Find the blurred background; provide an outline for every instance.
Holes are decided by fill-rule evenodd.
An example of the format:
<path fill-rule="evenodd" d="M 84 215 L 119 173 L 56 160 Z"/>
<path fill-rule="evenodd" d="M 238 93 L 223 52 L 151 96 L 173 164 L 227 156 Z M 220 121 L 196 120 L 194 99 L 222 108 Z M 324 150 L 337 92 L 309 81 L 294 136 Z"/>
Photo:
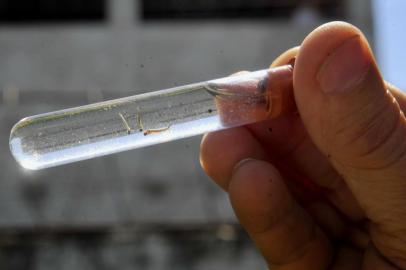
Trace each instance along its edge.
<path fill-rule="evenodd" d="M 404 89 L 406 85 L 402 74 L 406 69 L 399 59 L 400 48 L 406 48 L 406 38 L 399 34 L 405 26 L 402 14 L 391 16 L 405 10 L 405 1 L 297 0 L 95 0 L 0 0 L 0 269 L 18 270 L 69 269 L 83 270 L 98 269 L 265 269 L 265 264 L 248 238 L 237 223 L 225 195 L 205 176 L 200 167 L 198 157 L 200 138 L 193 138 L 42 171 L 27 171 L 19 167 L 9 153 L 8 140 L 10 128 L 22 117 L 64 108 L 225 76 L 239 70 L 253 70 L 267 67 L 282 51 L 299 44 L 309 31 L 321 23 L 336 19 L 349 21 L 364 31 L 377 53 L 385 75 Z"/>

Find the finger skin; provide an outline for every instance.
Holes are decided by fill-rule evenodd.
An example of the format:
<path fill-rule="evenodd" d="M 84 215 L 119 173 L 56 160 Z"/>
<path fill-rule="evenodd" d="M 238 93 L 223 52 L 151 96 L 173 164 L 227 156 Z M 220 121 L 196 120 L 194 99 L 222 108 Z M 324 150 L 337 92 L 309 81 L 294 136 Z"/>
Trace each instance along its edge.
<path fill-rule="evenodd" d="M 350 219 L 356 221 L 364 219 L 364 214 L 355 198 L 344 182 L 342 178 L 331 165 L 328 157 L 319 151 L 312 141 L 304 127 L 299 115 L 293 114 L 276 119 L 250 125 L 249 128 L 253 134 L 266 149 L 277 157 L 278 161 L 285 160 L 285 162 L 298 168 L 298 172 L 309 178 L 322 187 L 330 189 L 327 195 L 328 199 Z M 288 64 L 292 59 L 296 57 L 300 50 L 299 46 L 290 49 L 283 53 L 272 63 L 271 67 Z"/>
<path fill-rule="evenodd" d="M 364 258 L 362 265 L 362 270 L 397 270 L 400 268 L 398 268 L 389 262 L 377 251 L 375 247 L 371 246 L 365 251 Z"/>
<path fill-rule="evenodd" d="M 360 31 L 351 25 L 340 22 L 334 22 L 322 26 L 311 33 L 303 42 L 295 63 L 294 80 L 295 97 L 300 114 L 312 140 L 325 156 L 329 156 L 333 166 L 341 175 L 374 226 L 369 226 L 372 240 L 382 254 L 400 267 L 406 267 L 406 219 L 406 184 L 405 179 L 406 171 L 406 119 L 400 109 L 399 104 L 385 85 L 366 40 Z M 325 91 L 333 89 L 332 83 L 338 84 L 340 76 L 347 72 L 341 68 L 347 66 L 353 68 L 348 63 L 353 59 L 362 59 L 353 65 L 366 70 L 358 80 L 342 80 L 342 89 L 337 88 L 334 93 Z M 347 53 L 356 55 L 336 57 L 341 48 L 350 48 L 355 49 Z M 336 73 L 329 73 L 326 64 L 334 60 Z M 327 77 L 332 80 L 326 82 Z M 354 74 L 346 74 L 350 77 Z"/>
<path fill-rule="evenodd" d="M 292 165 L 299 165 L 299 167 L 306 168 L 301 172 L 306 172 L 316 180 L 320 179 L 319 184 L 332 189 L 339 187 L 338 192 L 330 192 L 329 197 L 337 206 L 353 220 L 359 220 L 362 216 L 362 212 L 360 215 L 359 206 L 354 201 L 353 195 L 349 191 L 336 183 L 342 180 L 334 173 L 325 156 L 318 151 L 310 140 L 304 129 L 300 119 L 297 115 L 292 115 L 283 118 L 256 124 L 249 127 L 255 137 L 240 128 L 213 133 L 205 136 L 202 142 L 201 149 L 201 162 L 206 171 L 223 189 L 227 190 L 227 188 L 233 165 L 242 159 L 251 157 L 264 159 L 265 155 L 260 149 L 264 146 L 269 145 L 267 156 L 280 152 L 284 155 L 292 154 L 294 162 L 289 167 L 292 171 Z M 322 210 L 309 206 L 310 214 L 322 225 L 324 230 L 328 232 L 335 237 L 342 237 L 345 232 L 343 229 L 344 223 L 333 208 L 327 205 L 321 204 Z M 298 47 L 286 51 L 272 63 L 274 66 L 287 64 L 298 52 Z M 261 138 L 260 142 L 256 142 L 254 138 Z M 271 132 L 269 129 L 270 125 L 274 128 Z M 304 144 L 299 147 L 300 143 Z M 306 140 L 302 139 L 304 136 Z M 239 148 L 235 147 L 237 144 Z M 300 151 L 293 151 L 297 149 Z"/>
<path fill-rule="evenodd" d="M 364 214 L 359 205 L 341 177 L 330 164 L 329 158 L 318 150 L 307 133 L 299 116 L 295 115 L 290 115 L 277 119 L 263 122 L 247 126 L 255 137 L 264 147 L 266 152 L 271 154 L 271 157 L 274 162 L 287 164 L 290 168 L 295 167 L 298 173 L 303 175 L 310 179 L 321 187 L 328 189 L 326 195 L 331 202 L 347 216 L 352 220 L 363 220 Z"/>
<path fill-rule="evenodd" d="M 285 65 L 289 63 L 290 61 L 296 57 L 300 49 L 300 46 L 297 46 L 287 50 L 284 52 L 273 61 L 270 67 L 275 67 Z"/>
<path fill-rule="evenodd" d="M 387 88 L 395 98 L 397 101 L 401 110 L 404 112 L 402 113 L 406 113 L 406 94 L 404 93 L 398 88 L 390 83 L 386 82 L 386 86 Z"/>
<path fill-rule="evenodd" d="M 237 165 L 233 172 L 228 191 L 233 208 L 239 220 L 255 243 L 270 266 L 275 264 L 278 269 L 325 269 L 330 262 L 332 255 L 332 251 L 328 239 L 308 215 L 296 202 L 291 196 L 280 175 L 276 169 L 268 163 L 251 159 Z"/>
<path fill-rule="evenodd" d="M 361 269 L 363 257 L 363 255 L 360 251 L 348 246 L 341 246 L 338 250 L 333 264 L 330 270 L 357 270 Z"/>
<path fill-rule="evenodd" d="M 313 144 L 304 128 L 299 116 L 295 114 L 291 114 L 274 120 L 270 120 L 247 126 L 254 136 L 265 149 L 267 158 L 275 159 L 289 164 L 289 173 L 294 165 L 298 170 L 298 174 L 303 174 L 314 181 L 321 186 L 331 189 L 328 196 L 332 203 L 348 216 L 351 220 L 359 220 L 363 218 L 363 214 L 358 204 L 355 200 L 352 194 L 343 183 L 342 179 L 334 170 L 327 159 Z M 229 154 L 233 156 L 232 153 L 240 150 L 234 148 L 236 144 L 242 147 L 241 151 L 246 153 L 244 157 L 248 157 L 252 154 L 247 154 L 251 141 L 246 145 L 240 145 L 245 140 L 239 136 L 233 141 L 232 131 L 224 133 L 230 135 L 221 139 L 222 132 L 218 133 L 212 133 L 203 139 L 201 147 L 201 163 L 208 173 L 218 184 L 224 188 L 227 184 L 227 175 L 230 175 L 231 161 L 236 161 L 243 156 L 218 158 L 224 155 Z M 287 51 L 275 60 L 272 66 L 286 65 L 298 53 L 299 47 L 295 47 Z M 255 154 L 256 158 L 265 158 L 262 152 L 259 156 Z M 256 146 L 255 149 L 261 148 L 261 146 Z M 255 153 L 260 153 L 256 149 Z M 215 141 L 212 145 L 211 141 Z"/>
<path fill-rule="evenodd" d="M 247 158 L 264 159 L 266 158 L 263 148 L 247 129 L 243 127 L 237 127 L 207 134 L 203 138 L 201 143 L 200 160 L 202 167 L 205 171 L 219 186 L 225 190 L 227 190 L 228 186 L 234 166 L 240 161 Z"/>
<path fill-rule="evenodd" d="M 370 200 L 379 203 L 378 207 L 374 211 L 368 210 L 368 216 L 377 216 L 381 218 L 381 222 L 376 223 L 379 226 L 370 226 L 371 232 L 374 236 L 374 243 L 380 247 L 380 251 L 398 265 L 402 265 L 402 260 L 399 260 L 404 253 L 400 247 L 406 246 L 402 241 L 402 237 L 397 237 L 396 233 L 400 231 L 404 231 L 402 223 L 394 222 L 400 226 L 390 227 L 382 226 L 386 221 L 394 225 L 393 216 L 398 218 L 404 216 L 404 203 L 396 200 L 386 199 L 388 197 L 382 195 L 405 194 L 401 183 L 394 191 L 392 186 L 388 185 L 389 189 L 377 184 L 382 183 L 391 182 L 396 176 L 388 178 L 388 171 L 382 170 L 379 178 L 369 177 L 366 186 L 354 188 L 354 184 L 363 183 L 366 177 L 350 177 L 354 175 L 360 176 L 359 167 L 355 172 L 349 169 L 343 173 L 341 169 L 342 164 L 337 163 L 337 153 L 332 153 L 329 147 L 324 147 L 320 146 L 320 141 L 315 140 L 317 145 L 323 151 L 319 152 L 313 142 L 313 133 L 311 138 L 300 133 L 298 136 L 289 136 L 305 128 L 296 127 L 302 124 L 298 115 L 296 120 L 292 121 L 293 117 L 289 115 L 288 119 L 280 119 L 273 121 L 267 121 L 253 125 L 248 126 L 250 136 L 247 137 L 253 140 L 255 145 L 265 146 L 260 155 L 260 159 L 266 159 L 269 154 L 264 152 L 271 152 L 272 157 L 276 154 L 277 157 L 285 155 L 289 156 L 292 165 L 302 169 L 306 173 L 311 174 L 315 172 L 315 181 L 321 184 L 334 186 L 338 183 L 342 182 L 341 174 L 347 182 L 353 180 L 352 192 L 347 187 L 346 191 L 351 193 L 349 197 L 353 196 L 353 191 L 357 196 L 357 200 L 362 193 L 372 196 Z M 318 29 L 310 35 L 302 46 L 305 48 L 301 53 L 299 61 L 303 63 L 301 69 L 312 67 L 309 72 L 315 69 L 317 57 L 314 56 L 323 52 L 323 48 L 329 47 L 340 38 L 350 37 L 355 34 L 363 35 L 359 31 L 348 25 L 337 23 L 333 23 Z M 299 97 L 301 90 L 303 93 L 303 87 L 298 87 L 301 89 L 296 89 L 295 95 L 298 103 L 302 103 L 300 110 L 301 116 L 305 118 L 306 128 L 310 129 L 308 121 L 312 121 L 312 119 L 317 119 L 313 122 L 318 122 L 320 128 L 331 116 L 333 120 L 336 115 L 323 109 L 324 108 L 314 104 L 324 104 L 330 105 L 328 102 L 331 97 L 325 98 L 323 93 L 319 94 L 319 86 L 315 79 L 310 74 L 302 75 L 302 79 L 308 75 L 309 81 L 302 85 L 310 86 L 307 93 L 305 92 L 304 96 L 307 96 L 308 100 L 304 101 L 303 97 Z M 230 153 L 234 151 L 224 150 L 231 155 L 225 154 L 223 155 L 228 158 L 224 165 L 223 159 L 216 159 L 217 162 L 212 162 L 213 164 L 209 161 L 210 156 L 214 156 L 218 155 L 217 151 L 222 151 L 224 143 L 232 141 L 232 133 L 228 140 L 223 140 L 221 134 L 217 139 L 215 133 L 206 143 L 202 144 L 202 148 L 210 154 L 202 155 L 202 163 L 206 163 L 206 168 L 215 180 L 227 190 L 232 172 L 232 164 L 237 163 L 240 158 L 234 158 Z M 391 102 L 397 106 L 398 112 L 406 109 L 405 95 L 391 85 L 385 85 L 390 94 L 383 95 L 384 99 L 389 97 L 392 98 Z M 298 53 L 298 49 L 292 53 L 288 53 L 285 59 L 283 55 L 277 59 L 273 65 L 278 65 L 279 60 L 282 65 L 285 60 Z M 317 35 L 320 41 L 318 47 L 313 44 L 314 50 L 310 54 L 308 48 L 310 47 L 309 42 Z M 249 146 L 241 154 L 237 151 L 234 152 L 240 157 L 245 156 L 249 156 L 253 153 L 258 153 L 255 149 L 252 153 Z M 376 85 L 384 85 L 383 79 L 379 83 L 379 76 L 372 76 L 369 81 Z M 361 200 L 363 209 L 367 207 L 369 210 L 370 205 L 367 198 Z M 337 145 L 336 141 L 330 139 L 328 143 L 332 146 L 339 148 L 344 148 Z M 326 119 L 318 119 L 314 116 L 320 115 L 320 111 L 326 114 Z M 343 205 L 347 200 L 347 195 L 340 198 L 342 200 L 336 204 Z M 306 112 L 303 115 L 303 106 L 307 106 L 309 111 L 315 110 L 313 114 Z M 278 130 L 282 130 L 280 136 L 276 135 L 271 138 L 265 134 L 276 134 Z M 391 203 L 395 202 L 397 206 L 388 207 L 385 202 L 389 200 Z M 315 54 L 305 61 L 303 59 L 306 54 L 310 55 Z M 234 143 L 229 143 L 227 147 L 231 149 L 232 147 L 236 148 Z M 334 175 L 335 169 L 339 169 L 341 175 Z M 324 131 L 334 130 L 334 124 L 333 127 L 326 127 Z M 334 165 L 331 169 L 327 168 L 331 161 Z M 296 73 L 295 77 L 296 85 L 300 85 L 297 82 L 298 75 Z M 377 175 L 374 170 L 370 175 L 372 176 Z M 298 61 L 294 72 L 298 73 L 297 68 Z M 370 183 L 378 185 L 378 188 L 374 187 Z M 386 212 L 387 215 L 382 216 L 381 212 Z M 396 242 L 399 242 L 395 245 L 387 245 Z M 324 168 L 326 168 L 324 176 L 322 173 Z M 212 143 L 209 141 L 217 141 L 217 144 Z M 392 234 L 396 237 L 394 239 L 390 237 Z M 368 103 L 363 106 L 368 108 Z M 333 33 L 331 37 L 327 33 Z M 344 106 L 338 106 L 337 110 Z M 306 163 L 306 159 L 312 162 Z M 400 170 L 400 176 L 403 176 L 402 172 Z M 340 209 L 345 213 L 346 209 Z M 381 177 L 385 180 L 379 181 Z M 237 140 L 238 143 L 244 140 Z M 307 167 L 310 171 L 305 171 Z M 393 97 L 396 99 L 394 103 Z M 303 53 L 304 50 L 308 52 Z M 361 111 L 364 113 L 368 111 Z M 276 121 L 280 123 L 275 124 Z M 210 147 L 212 145 L 217 147 Z M 372 75 L 378 75 L 376 73 Z M 328 164 L 326 167 L 324 164 Z M 251 140 L 248 144 L 252 142 Z M 289 143 L 284 143 L 286 141 Z"/>
<path fill-rule="evenodd" d="M 315 222 L 322 228 L 326 235 L 334 239 L 338 239 L 344 237 L 346 232 L 346 227 L 347 225 L 345 221 L 335 208 L 325 203 L 319 202 L 315 202 L 317 203 L 310 204 L 305 207 L 306 211 L 310 214 Z"/>

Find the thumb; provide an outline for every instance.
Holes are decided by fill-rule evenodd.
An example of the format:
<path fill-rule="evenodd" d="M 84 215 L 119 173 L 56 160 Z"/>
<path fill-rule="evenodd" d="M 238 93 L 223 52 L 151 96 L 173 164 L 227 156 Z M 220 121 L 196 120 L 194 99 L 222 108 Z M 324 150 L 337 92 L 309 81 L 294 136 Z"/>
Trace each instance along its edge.
<path fill-rule="evenodd" d="M 381 252 L 397 264 L 406 267 L 406 223 L 405 219 L 406 213 L 406 119 L 396 100 L 386 88 L 370 48 L 364 36 L 357 28 L 342 22 L 334 22 L 322 26 L 311 33 L 304 41 L 297 57 L 294 74 L 295 99 L 304 124 L 317 147 L 328 157 L 338 173 L 342 175 L 348 186 L 371 221 L 370 233 L 374 243 Z"/>

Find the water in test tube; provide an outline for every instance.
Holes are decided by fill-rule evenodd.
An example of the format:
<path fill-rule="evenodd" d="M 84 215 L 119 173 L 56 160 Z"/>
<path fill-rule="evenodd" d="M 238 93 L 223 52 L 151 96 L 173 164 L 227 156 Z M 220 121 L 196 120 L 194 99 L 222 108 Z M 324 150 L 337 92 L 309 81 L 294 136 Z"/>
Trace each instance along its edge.
<path fill-rule="evenodd" d="M 234 76 L 123 98 L 24 118 L 13 127 L 10 137 L 10 148 L 13 155 L 20 165 L 28 169 L 41 169 L 106 155 L 123 151 L 161 143 L 209 132 L 256 122 L 281 115 L 285 112 L 291 111 L 294 106 L 292 94 L 292 66 L 286 65 L 281 67 L 246 73 Z"/>

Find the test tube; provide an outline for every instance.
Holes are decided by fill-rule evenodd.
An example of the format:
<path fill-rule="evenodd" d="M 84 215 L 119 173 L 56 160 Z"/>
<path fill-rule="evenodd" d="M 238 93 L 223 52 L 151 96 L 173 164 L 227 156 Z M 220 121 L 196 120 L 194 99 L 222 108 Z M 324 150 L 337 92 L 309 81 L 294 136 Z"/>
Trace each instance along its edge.
<path fill-rule="evenodd" d="M 11 152 L 19 164 L 25 168 L 34 170 L 46 168 L 161 143 L 209 132 L 256 122 L 279 116 L 294 109 L 294 104 L 292 94 L 292 65 L 288 65 L 279 67 L 257 71 L 149 93 L 137 95 L 29 117 L 22 119 L 13 127 L 10 137 L 10 146 Z"/>

